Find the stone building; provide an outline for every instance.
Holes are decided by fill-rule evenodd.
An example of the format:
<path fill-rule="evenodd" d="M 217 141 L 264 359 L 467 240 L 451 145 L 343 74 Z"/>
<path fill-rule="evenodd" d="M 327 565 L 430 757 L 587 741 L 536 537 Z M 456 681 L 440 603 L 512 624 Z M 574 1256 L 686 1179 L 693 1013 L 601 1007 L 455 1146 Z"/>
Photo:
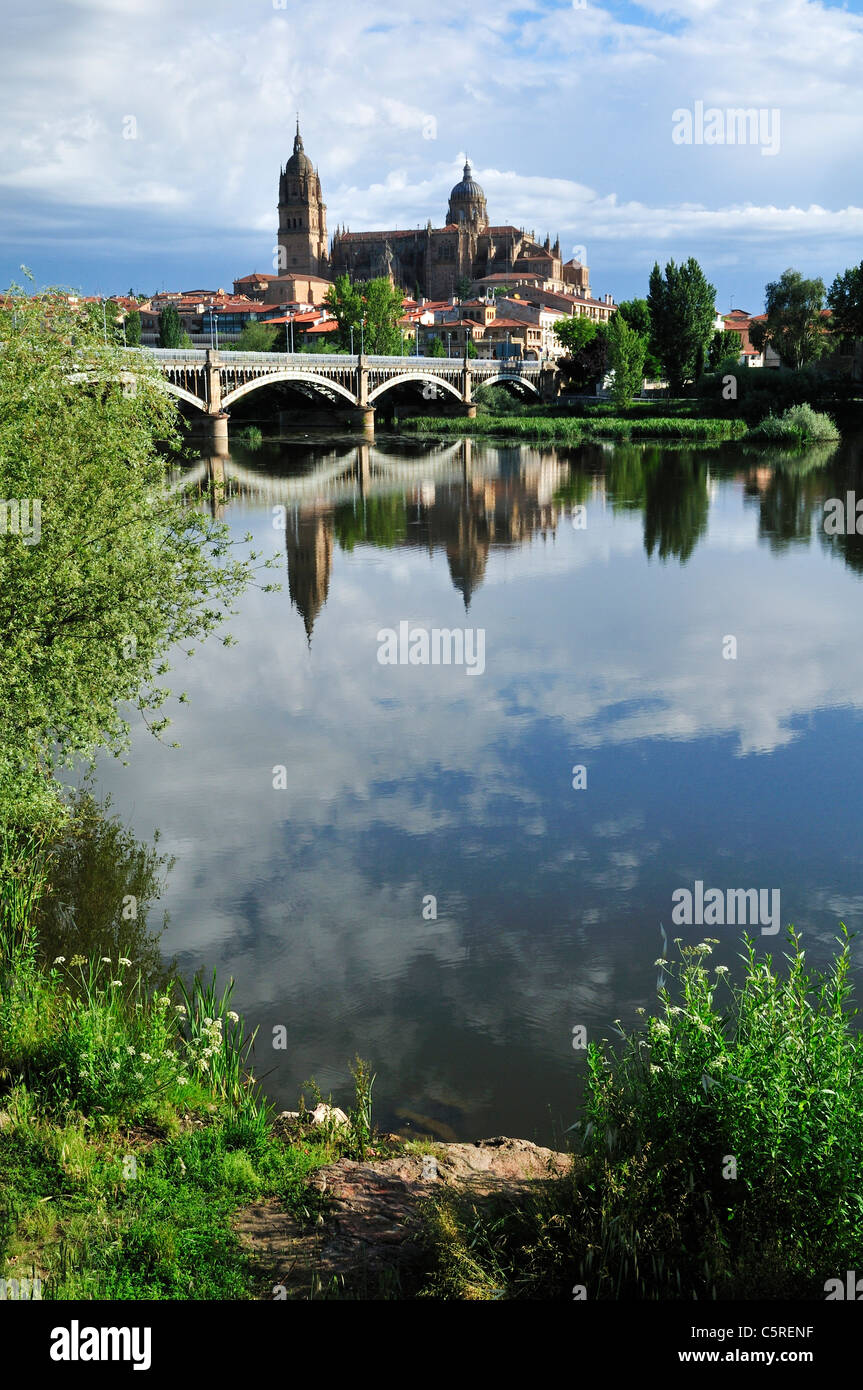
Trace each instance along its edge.
<path fill-rule="evenodd" d="M 407 293 L 434 299 L 451 298 L 460 279 L 488 286 L 525 283 L 559 286 L 562 292 L 590 294 L 587 267 L 576 261 L 562 262 L 559 239 L 552 245 L 548 235 L 541 245 L 531 233 L 512 225 L 490 225 L 484 192 L 476 181 L 467 160 L 461 181 L 451 190 L 444 227 L 432 228 L 430 220 L 424 229 L 359 232 L 337 229 L 333 241 L 330 263 L 331 276 L 348 272 L 354 280 L 388 276 Z"/>
<path fill-rule="evenodd" d="M 329 263 L 325 205 L 323 201 L 320 179 L 311 161 L 305 154 L 298 121 L 292 155 L 280 173 L 278 211 L 278 256 L 280 273 L 327 277 Z"/>

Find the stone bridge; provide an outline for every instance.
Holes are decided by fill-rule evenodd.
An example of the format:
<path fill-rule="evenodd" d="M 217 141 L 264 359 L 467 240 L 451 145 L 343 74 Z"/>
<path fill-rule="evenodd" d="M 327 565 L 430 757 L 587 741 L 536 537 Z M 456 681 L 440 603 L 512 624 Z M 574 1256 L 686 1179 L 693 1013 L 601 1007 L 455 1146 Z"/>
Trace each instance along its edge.
<path fill-rule="evenodd" d="M 438 399 L 471 417 L 477 412 L 471 395 L 475 385 L 500 382 L 513 384 L 523 394 L 538 398 L 554 391 L 555 367 L 537 362 L 508 359 L 481 359 L 290 353 L 219 352 L 212 349 L 137 349 L 127 349 L 127 354 L 145 354 L 156 362 L 170 392 L 200 412 L 206 421 L 212 440 L 227 439 L 228 411 L 239 400 L 262 387 L 285 381 L 307 392 L 311 403 L 327 403 L 343 409 L 368 432 L 373 431 L 375 406 L 392 387 L 412 382 L 421 387 L 426 400 Z"/>

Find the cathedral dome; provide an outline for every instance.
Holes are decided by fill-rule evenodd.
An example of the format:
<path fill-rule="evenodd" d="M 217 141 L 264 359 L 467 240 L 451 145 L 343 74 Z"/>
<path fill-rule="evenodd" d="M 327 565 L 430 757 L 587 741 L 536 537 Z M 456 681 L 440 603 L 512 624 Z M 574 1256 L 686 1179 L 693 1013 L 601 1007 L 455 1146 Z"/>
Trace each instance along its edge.
<path fill-rule="evenodd" d="M 285 172 L 295 177 L 307 177 L 314 174 L 314 166 L 309 158 L 305 153 L 297 122 L 297 126 L 292 155 L 286 165 Z"/>
<path fill-rule="evenodd" d="M 474 227 L 484 227 L 487 223 L 486 199 L 483 190 L 473 177 L 470 162 L 466 159 L 462 179 L 451 191 L 447 213 L 447 225 L 469 224 Z"/>
<path fill-rule="evenodd" d="M 482 189 L 473 178 L 470 162 L 466 161 L 464 167 L 462 180 L 452 188 L 450 200 L 484 200 L 485 195 Z"/>

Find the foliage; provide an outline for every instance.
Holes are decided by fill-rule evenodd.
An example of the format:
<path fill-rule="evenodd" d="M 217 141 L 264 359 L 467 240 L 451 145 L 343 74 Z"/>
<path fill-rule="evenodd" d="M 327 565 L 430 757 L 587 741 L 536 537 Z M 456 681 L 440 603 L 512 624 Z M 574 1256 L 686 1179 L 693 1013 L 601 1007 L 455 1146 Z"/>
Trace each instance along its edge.
<path fill-rule="evenodd" d="M 353 329 L 354 351 L 358 349 L 362 337 L 365 352 L 374 355 L 399 355 L 401 351 L 401 336 L 399 321 L 404 311 L 402 292 L 385 277 L 354 283 L 347 274 L 338 276 L 328 291 L 325 301 L 336 317 L 341 351 L 349 351 Z"/>
<path fill-rule="evenodd" d="M 634 329 L 617 313 L 612 316 L 607 328 L 608 364 L 613 374 L 611 389 L 612 400 L 617 408 L 624 409 L 629 406 L 634 396 L 641 394 L 644 380 L 644 364 L 647 351 L 647 339 Z"/>
<path fill-rule="evenodd" d="M 15 290 L 0 325 L 4 346 L 0 368 L 0 497 L 21 500 L 20 516 L 29 518 L 26 528 L 0 536 L 0 819 L 32 823 L 59 813 L 61 805 L 53 771 L 104 746 L 118 753 L 126 744 L 129 724 L 118 708 L 125 701 L 135 706 L 155 733 L 161 734 L 170 720 L 157 714 L 172 694 L 159 680 L 168 670 L 168 651 L 203 639 L 218 629 L 254 573 L 255 554 L 244 560 L 235 559 L 226 528 L 167 489 L 167 463 L 153 443 L 158 438 L 176 442 L 174 405 L 155 366 L 142 354 L 132 384 L 122 382 L 130 361 L 123 348 L 103 347 L 58 297 L 31 299 Z"/>
<path fill-rule="evenodd" d="M 708 349 L 707 365 L 710 370 L 716 370 L 720 364 L 728 360 L 737 363 L 742 349 L 742 339 L 740 334 L 733 330 L 715 330 Z"/>
<path fill-rule="evenodd" d="M 597 323 L 586 315 L 574 314 L 570 318 L 559 320 L 554 325 L 554 333 L 558 340 L 567 350 L 569 355 L 573 357 L 596 338 L 597 330 Z"/>
<path fill-rule="evenodd" d="M 655 380 L 661 376 L 661 365 L 655 349 L 650 311 L 647 300 L 642 298 L 635 298 L 628 301 L 623 301 L 618 305 L 617 314 L 623 318 L 625 322 L 647 341 L 647 350 L 644 362 L 644 375 L 651 380 Z"/>
<path fill-rule="evenodd" d="M 183 346 L 184 330 L 175 304 L 169 302 L 159 314 L 159 346 L 163 348 L 179 348 Z"/>
<path fill-rule="evenodd" d="M 428 1227 L 435 1256 L 428 1293 L 446 1297 L 571 1298 L 574 1285 L 583 1285 L 588 1299 L 824 1299 L 825 1281 L 854 1268 L 863 1233 L 863 1043 L 850 1006 L 850 942 L 843 926 L 839 952 L 827 973 L 809 971 L 799 937 L 791 929 L 784 972 L 745 941 L 742 984 L 734 984 L 725 966 L 708 969 L 712 942 L 682 948 L 679 967 L 662 960 L 671 982 L 661 987 L 659 1011 L 631 1036 L 621 1032 L 622 1052 L 591 1044 L 580 1147 L 570 1175 L 542 1185 L 527 1199 L 485 1206 L 445 1194 L 435 1202 Z"/>
<path fill-rule="evenodd" d="M 471 279 L 467 276 L 461 276 L 456 282 L 454 290 L 455 295 L 459 301 L 464 301 L 469 297 L 471 289 Z"/>
<path fill-rule="evenodd" d="M 753 344 L 760 352 L 769 343 L 785 363 L 798 369 L 815 360 L 828 349 L 828 341 L 823 328 L 822 315 L 825 293 L 824 283 L 820 278 L 804 279 L 800 272 L 788 268 L 777 281 L 768 283 L 765 290 L 766 319 L 752 322 L 750 326 L 750 337 Z"/>
<path fill-rule="evenodd" d="M 827 293 L 827 302 L 832 314 L 831 323 L 831 330 L 841 338 L 848 339 L 863 338 L 863 260 L 859 266 L 849 268 L 835 277 Z"/>
<path fill-rule="evenodd" d="M 582 346 L 570 350 L 570 356 L 558 359 L 558 368 L 565 382 L 565 390 L 578 393 L 593 391 L 608 369 L 608 333 L 607 326 L 582 317 L 567 321 L 573 326 L 572 341 L 582 340 Z M 577 324 L 589 326 L 576 328 Z"/>
<path fill-rule="evenodd" d="M 445 358 L 447 354 L 442 338 L 435 336 L 432 339 L 428 349 L 427 356 L 435 358 Z"/>
<path fill-rule="evenodd" d="M 244 324 L 237 340 L 232 346 L 232 350 L 256 352 L 267 352 L 274 349 L 279 330 L 275 326 L 270 326 L 251 320 Z"/>
<path fill-rule="evenodd" d="M 749 439 L 788 440 L 803 444 L 816 441 L 837 441 L 840 437 L 839 430 L 829 415 L 815 411 L 809 404 L 800 404 L 789 408 L 779 418 L 771 415 L 749 431 Z"/>
<path fill-rule="evenodd" d="M 127 346 L 139 346 L 141 342 L 142 326 L 142 322 L 140 312 L 136 309 L 128 313 L 125 320 L 125 340 Z"/>
<path fill-rule="evenodd" d="M 472 338 L 468 338 L 466 346 L 466 352 L 468 359 L 476 359 L 478 356 L 478 350 Z"/>
<path fill-rule="evenodd" d="M 475 419 L 452 419 L 423 416 L 403 418 L 399 422 L 399 428 L 409 432 L 433 435 L 494 435 L 540 439 L 553 439 L 576 443 L 588 437 L 616 438 L 625 440 L 658 438 L 718 441 L 743 438 L 747 428 L 743 421 L 731 419 L 709 419 L 678 417 L 664 418 L 651 416 L 643 419 L 564 416 L 560 417 L 516 414 L 495 416 L 478 414 Z"/>
<path fill-rule="evenodd" d="M 673 396 L 679 395 L 687 383 L 697 380 L 702 374 L 712 333 L 715 314 L 715 289 L 707 281 L 697 261 L 691 257 L 678 267 L 672 258 L 666 265 L 664 275 L 656 262 L 650 276 L 648 303 L 656 351 Z"/>

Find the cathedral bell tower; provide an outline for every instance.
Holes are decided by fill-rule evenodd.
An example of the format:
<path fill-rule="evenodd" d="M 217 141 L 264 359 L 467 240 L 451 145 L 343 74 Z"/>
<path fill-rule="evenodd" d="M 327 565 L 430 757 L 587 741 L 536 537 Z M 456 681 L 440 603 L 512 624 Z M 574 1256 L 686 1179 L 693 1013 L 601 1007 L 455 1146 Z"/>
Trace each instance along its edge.
<path fill-rule="evenodd" d="M 328 250 L 326 220 L 326 207 L 323 202 L 319 176 L 304 150 L 298 120 L 292 155 L 280 173 L 278 212 L 278 274 L 304 274 L 326 277 L 328 270 Z"/>

